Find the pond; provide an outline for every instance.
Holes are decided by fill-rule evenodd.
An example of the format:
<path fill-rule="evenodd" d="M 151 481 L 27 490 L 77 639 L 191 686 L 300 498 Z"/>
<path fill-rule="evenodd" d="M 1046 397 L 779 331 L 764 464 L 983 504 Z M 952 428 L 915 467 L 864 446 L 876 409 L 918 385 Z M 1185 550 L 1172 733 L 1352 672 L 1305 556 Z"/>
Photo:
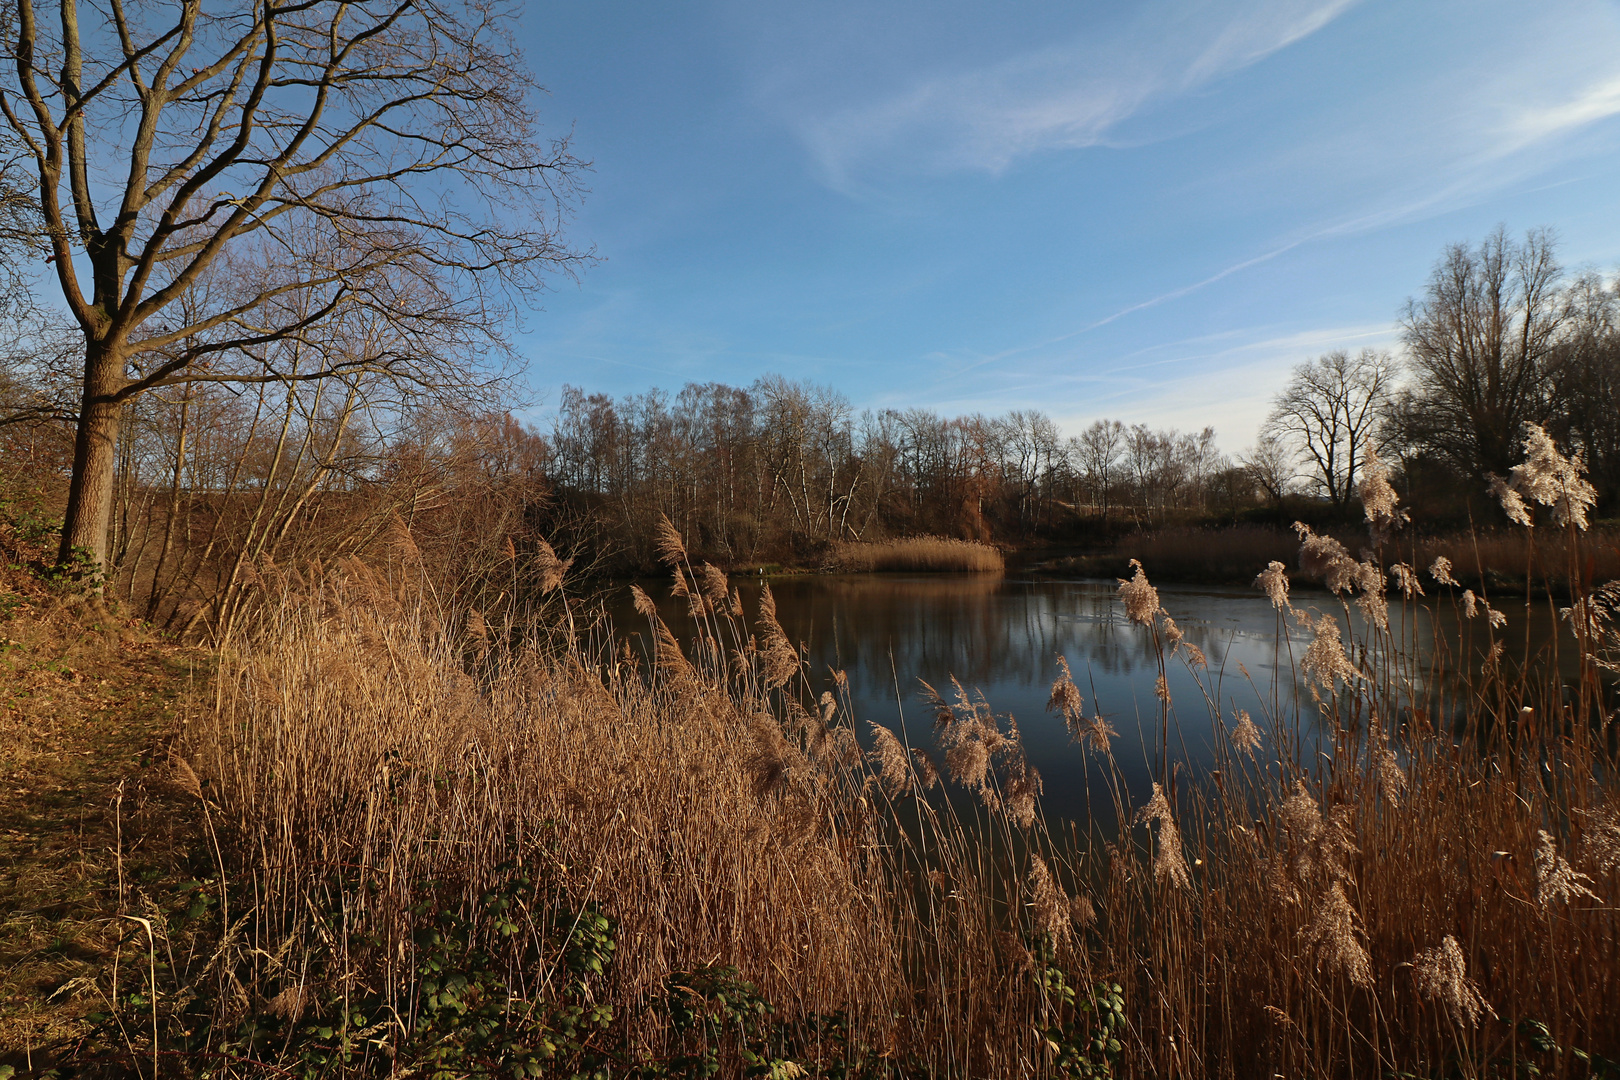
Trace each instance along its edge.
<path fill-rule="evenodd" d="M 1135 803 L 1142 802 L 1156 770 L 1160 723 L 1154 688 L 1159 669 L 1151 633 L 1127 620 L 1114 581 L 1037 579 L 1015 575 L 920 575 L 864 574 L 803 576 L 770 580 L 781 623 L 790 640 L 803 645 L 814 692 L 833 688 L 832 671 L 845 671 L 857 729 L 864 739 L 869 721 L 888 725 L 914 745 L 933 750 L 933 715 L 921 692 L 925 681 L 950 698 L 952 677 L 970 692 L 982 693 L 995 712 L 1016 718 L 1029 759 L 1044 779 L 1047 816 L 1083 819 L 1100 770 L 1071 739 L 1063 720 L 1045 709 L 1061 655 L 1066 659 L 1090 712 L 1100 712 L 1118 733 L 1113 753 Z M 1249 710 L 1264 730 L 1275 699 L 1292 721 L 1296 656 L 1310 639 L 1296 627 L 1279 639 L 1279 616 L 1263 593 L 1243 588 L 1159 585 L 1160 602 L 1209 663 L 1198 678 L 1178 656 L 1166 668 L 1171 699 L 1171 757 L 1200 773 L 1214 762 L 1213 704 L 1229 725 L 1237 709 Z M 1404 610 L 1392 593 L 1391 620 L 1394 631 L 1427 658 L 1435 649 L 1437 624 L 1448 647 L 1475 653 L 1484 641 L 1483 619 L 1460 623 L 1450 603 Z M 1510 614 L 1508 640 L 1520 654 L 1528 625 L 1533 651 L 1553 640 L 1553 614 L 1544 602 L 1526 611 L 1522 596 L 1513 604 L 1497 601 Z M 667 581 L 643 584 L 684 646 L 692 636 L 683 601 L 669 601 Z M 1344 617 L 1339 601 L 1325 592 L 1296 590 L 1294 603 Z M 645 639 L 645 624 L 627 605 L 610 613 L 621 631 Z M 740 585 L 750 620 L 758 609 L 759 584 Z M 1309 732 L 1315 713 L 1306 700 L 1299 716 Z M 1362 633 L 1357 615 L 1345 635 Z M 1095 786 L 1091 798 L 1107 797 Z"/>

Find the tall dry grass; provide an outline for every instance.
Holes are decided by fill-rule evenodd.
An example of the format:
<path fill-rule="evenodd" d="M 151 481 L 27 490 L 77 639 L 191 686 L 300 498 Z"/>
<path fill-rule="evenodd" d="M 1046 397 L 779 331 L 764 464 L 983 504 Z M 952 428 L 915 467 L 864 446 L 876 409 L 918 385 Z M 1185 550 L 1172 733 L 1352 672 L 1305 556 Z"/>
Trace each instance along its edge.
<path fill-rule="evenodd" d="M 1005 565 L 1002 553 L 992 546 L 977 542 L 934 536 L 923 536 L 884 541 L 855 543 L 843 542 L 834 545 L 826 558 L 830 569 L 848 572 L 994 572 L 1003 570 Z"/>
<path fill-rule="evenodd" d="M 425 881 L 472 901 L 514 862 L 540 866 L 570 910 L 593 900 L 617 922 L 618 958 L 599 992 L 617 1007 L 611 1036 L 628 1060 L 670 1052 L 670 978 L 701 965 L 734 964 L 779 1010 L 777 1075 L 1136 1076 L 1604 1075 L 1620 1049 L 1620 802 L 1612 695 L 1602 664 L 1615 647 L 1615 605 L 1593 598 L 1576 621 L 1586 658 L 1574 683 L 1530 661 L 1443 672 L 1392 630 L 1384 565 L 1307 534 L 1303 559 L 1334 590 L 1328 613 L 1295 607 L 1280 564 L 1261 574 L 1297 671 L 1260 688 L 1273 706 L 1257 717 L 1227 713 L 1211 676 L 1140 569 L 1120 590 L 1127 615 L 1156 645 L 1161 665 L 1186 664 L 1206 691 L 1199 702 L 1173 701 L 1159 682 L 1153 798 L 1133 804 L 1118 773 L 1105 712 L 1058 663 L 1051 704 L 1104 793 L 1095 819 L 1067 829 L 1040 817 L 1041 780 L 1025 761 L 1017 725 L 959 685 L 934 694 L 936 746 L 908 747 L 879 725 L 857 732 L 846 701 L 805 697 L 797 651 L 781 632 L 770 600 L 750 614 L 713 568 L 688 566 L 674 537 L 664 551 L 701 631 L 683 646 L 642 602 L 657 652 L 646 659 L 572 643 L 513 645 L 480 619 L 447 619 L 400 580 L 351 562 L 304 591 L 269 599 L 257 632 L 225 657 L 215 721 L 197 736 L 198 761 L 240 853 L 239 910 L 253 927 L 241 944 L 244 994 L 286 993 L 321 948 L 345 958 L 325 984 L 383 986 L 408 1019 Z M 1395 571 L 1397 605 L 1446 592 L 1494 636 L 1489 596 L 1462 596 L 1444 565 Z M 1196 776 L 1177 763 L 1180 725 L 1202 713 L 1219 733 L 1216 771 Z M 1111 1031 L 1098 1024 L 1117 983 L 1125 1021 Z M 560 961 L 542 950 L 529 979 L 542 988 Z M 1343 641 L 1341 627 L 1354 604 L 1365 633 Z M 960 792 L 942 799 L 938 773 Z"/>
<path fill-rule="evenodd" d="M 1472 584 L 1486 580 L 1499 586 L 1516 586 L 1521 589 L 1527 584 L 1539 592 L 1548 588 L 1563 598 L 1602 582 L 1620 578 L 1620 534 L 1611 529 L 1594 529 L 1578 533 L 1572 545 L 1568 537 L 1538 535 L 1535 529 L 1518 528 L 1449 536 L 1423 538 L 1415 543 L 1414 561 L 1427 566 L 1439 555 L 1450 559 L 1459 578 Z"/>
<path fill-rule="evenodd" d="M 601 657 L 581 646 L 507 648 L 484 620 L 446 620 L 401 585 L 350 561 L 313 588 L 288 592 L 259 611 L 259 631 L 226 656 L 215 723 L 197 736 L 195 760 L 217 794 L 221 818 L 233 822 L 258 935 L 290 946 L 242 954 L 253 984 L 280 995 L 299 979 L 298 957 L 318 946 L 309 911 L 340 904 L 349 937 L 393 941 L 335 977 L 384 987 L 407 1016 L 414 990 L 409 942 L 422 921 L 420 906 L 450 883 L 468 909 L 516 863 L 535 868 L 573 909 L 595 902 L 616 922 L 619 947 L 609 992 L 627 1055 L 666 1051 L 669 980 L 697 969 L 734 965 L 784 1017 L 823 1026 L 836 1017 L 839 1054 L 897 1055 L 932 1074 L 1008 1075 L 1040 1056 L 1040 1038 L 1026 1021 L 1040 1012 L 1039 987 L 1008 959 L 1006 933 L 1028 938 L 1034 925 L 1004 888 L 994 856 L 1033 859 L 1034 791 L 1014 783 L 998 836 L 986 848 L 942 806 L 901 814 L 896 805 L 921 790 L 907 752 L 883 729 L 875 758 L 860 747 L 844 701 L 800 702 L 798 657 L 767 605 L 744 627 L 738 598 L 714 568 L 678 569 L 677 586 L 706 630 L 688 657 L 650 608 L 656 655 Z M 967 743 L 986 748 L 976 790 L 991 793 L 1019 753 L 984 707 L 962 704 Z"/>

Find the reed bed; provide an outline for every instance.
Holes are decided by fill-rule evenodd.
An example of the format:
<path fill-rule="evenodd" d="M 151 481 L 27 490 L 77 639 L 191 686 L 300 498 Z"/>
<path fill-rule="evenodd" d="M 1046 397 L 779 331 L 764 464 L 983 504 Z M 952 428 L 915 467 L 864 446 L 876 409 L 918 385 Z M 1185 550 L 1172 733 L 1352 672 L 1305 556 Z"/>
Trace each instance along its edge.
<path fill-rule="evenodd" d="M 1458 577 L 1471 584 L 1487 581 L 1498 586 L 1530 587 L 1538 591 L 1548 589 L 1565 598 L 1602 582 L 1620 578 L 1620 531 L 1594 528 L 1577 534 L 1572 543 L 1567 536 L 1539 537 L 1533 529 L 1518 528 L 1440 537 L 1424 537 L 1415 543 L 1414 561 L 1425 566 L 1441 555 L 1449 559 Z"/>
<path fill-rule="evenodd" d="M 976 542 L 933 536 L 923 536 L 868 543 L 837 543 L 830 551 L 827 560 L 828 568 L 848 572 L 918 572 L 981 573 L 1002 571 L 1005 565 L 1002 553 L 992 546 Z"/>
<path fill-rule="evenodd" d="M 1173 528 L 1131 534 L 1115 544 L 1115 555 L 1120 565 L 1133 558 L 1154 569 L 1155 576 L 1168 580 L 1217 581 L 1247 581 L 1253 578 L 1257 568 L 1274 560 L 1291 561 L 1299 546 L 1292 534 L 1275 527 L 1255 525 L 1239 525 L 1220 529 Z"/>
<path fill-rule="evenodd" d="M 1167 664 L 1186 664 L 1206 690 L 1200 702 L 1174 702 L 1159 681 L 1153 797 L 1133 806 L 1114 765 L 1113 731 L 1057 656 L 1050 708 L 1107 792 L 1092 822 L 1046 822 L 1016 724 L 964 687 L 927 689 L 937 716 L 932 746 L 909 746 L 832 694 L 813 701 L 769 595 L 750 613 L 716 569 L 688 564 L 671 529 L 664 554 L 701 630 L 678 643 L 643 596 L 654 655 L 587 647 L 562 634 L 547 647 L 463 613 L 453 620 L 414 593 L 407 574 L 346 563 L 305 588 L 268 596 L 256 629 L 225 657 L 214 721 L 194 735 L 194 760 L 228 839 L 239 930 L 210 970 L 233 986 L 236 1016 L 310 1001 L 327 1048 L 346 1037 L 339 1001 L 364 993 L 389 1004 L 347 1069 L 385 1075 L 424 1060 L 424 935 L 439 909 L 471 913 L 519 865 L 547 886 L 505 940 L 505 1015 L 554 1015 L 580 911 L 610 919 L 615 956 L 589 973 L 581 999 L 612 1010 L 591 1038 L 559 1047 L 538 1075 L 1141 1076 L 1274 1077 L 1612 1075 L 1620 1051 L 1620 800 L 1612 693 L 1620 587 L 1584 596 L 1571 621 L 1584 659 L 1573 683 L 1532 658 L 1504 663 L 1489 595 L 1463 591 L 1446 564 L 1390 567 L 1303 530 L 1301 560 L 1330 587 L 1326 613 L 1294 604 L 1280 559 L 1259 575 L 1299 669 L 1264 688 L 1273 706 L 1260 716 L 1224 712 L 1213 677 L 1138 564 L 1119 589 L 1126 615 Z M 1444 649 L 1419 662 L 1387 608 L 1445 591 L 1491 642 L 1484 668 L 1444 672 Z M 732 969 L 771 1010 L 769 1031 L 735 1020 L 694 1029 L 689 1013 L 714 1006 L 701 973 Z M 1178 725 L 1202 713 L 1220 735 L 1216 770 L 1197 776 L 1176 762 Z M 1371 542 L 1388 548 L 1400 514 L 1372 475 Z M 443 1076 L 498 1072 L 503 1058 L 440 1071 Z M 1365 636 L 1340 639 L 1351 604 L 1360 606 Z M 241 1073 L 273 1049 L 232 1047 Z"/>

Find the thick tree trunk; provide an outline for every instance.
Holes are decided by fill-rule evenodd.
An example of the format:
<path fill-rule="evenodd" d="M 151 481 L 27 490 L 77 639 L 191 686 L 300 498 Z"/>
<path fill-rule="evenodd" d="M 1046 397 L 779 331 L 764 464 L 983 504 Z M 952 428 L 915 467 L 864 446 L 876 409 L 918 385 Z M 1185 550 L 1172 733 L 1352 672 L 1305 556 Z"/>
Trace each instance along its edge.
<path fill-rule="evenodd" d="M 99 583 L 109 571 L 109 529 L 113 502 L 116 459 L 122 405 L 114 396 L 123 386 L 124 374 L 120 356 L 94 343 L 87 347 L 84 388 L 77 428 L 74 459 L 58 561 L 62 567 L 79 567 Z"/>

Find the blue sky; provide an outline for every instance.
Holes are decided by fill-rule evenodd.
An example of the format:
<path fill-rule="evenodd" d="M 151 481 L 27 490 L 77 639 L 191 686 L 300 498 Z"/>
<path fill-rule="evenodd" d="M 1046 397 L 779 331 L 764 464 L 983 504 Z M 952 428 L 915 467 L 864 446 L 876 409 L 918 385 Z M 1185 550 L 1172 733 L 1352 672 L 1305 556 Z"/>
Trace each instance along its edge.
<path fill-rule="evenodd" d="M 835 386 L 858 408 L 927 406 L 948 414 L 1039 407 L 1071 431 L 1099 416 L 1191 428 L 1213 423 L 1229 451 L 1246 446 L 1291 365 L 1332 348 L 1397 345 L 1397 316 L 1448 242 L 1478 239 L 1496 225 L 1554 228 L 1566 266 L 1620 265 L 1620 4 L 1590 0 L 1388 2 L 1340 0 L 1167 0 L 1139 3 L 692 2 L 677 3 L 530 3 L 521 26 L 522 45 L 549 95 L 539 103 L 549 131 L 573 130 L 575 150 L 594 164 L 570 237 L 604 257 L 578 284 L 560 282 L 528 317 L 519 338 L 542 425 L 562 383 L 617 394 L 711 379 L 741 385 L 769 372 Z"/>

